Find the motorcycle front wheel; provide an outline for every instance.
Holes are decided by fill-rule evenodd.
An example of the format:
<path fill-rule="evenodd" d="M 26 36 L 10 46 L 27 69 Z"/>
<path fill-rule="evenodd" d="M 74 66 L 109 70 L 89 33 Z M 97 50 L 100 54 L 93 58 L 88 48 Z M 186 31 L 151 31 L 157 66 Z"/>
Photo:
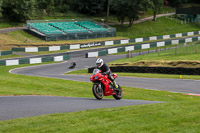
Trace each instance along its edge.
<path fill-rule="evenodd" d="M 120 100 L 121 99 L 123 95 L 122 88 L 121 89 L 120 85 L 117 86 L 119 87 L 115 90 L 116 94 L 112 96 L 117 100 Z"/>
<path fill-rule="evenodd" d="M 94 84 L 92 88 L 93 94 L 96 98 L 96 99 L 100 100 L 103 99 L 104 92 L 102 87 L 100 85 L 96 84 Z"/>

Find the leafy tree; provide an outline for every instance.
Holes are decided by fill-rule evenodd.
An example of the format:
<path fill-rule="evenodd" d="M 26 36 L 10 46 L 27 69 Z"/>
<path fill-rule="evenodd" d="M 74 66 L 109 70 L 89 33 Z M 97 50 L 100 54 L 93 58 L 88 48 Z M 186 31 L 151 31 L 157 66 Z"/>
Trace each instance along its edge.
<path fill-rule="evenodd" d="M 164 3 L 163 0 L 151 0 L 151 5 L 153 12 L 153 17 L 154 15 L 153 20 L 154 21 L 156 21 L 156 15 L 158 12 L 159 11 L 160 11 L 163 6 Z"/>
<path fill-rule="evenodd" d="M 92 15 L 98 14 L 99 13 L 103 10 L 104 4 L 105 1 L 103 0 L 83 0 L 85 1 L 81 0 L 76 0 L 75 4 L 74 2 L 76 9 L 77 10 L 81 13 Z"/>
<path fill-rule="evenodd" d="M 0 0 L 0 19 L 2 16 L 2 6 L 3 0 Z"/>
<path fill-rule="evenodd" d="M 115 9 L 117 17 L 118 17 L 119 23 L 120 21 L 122 26 L 126 18 L 129 20 L 129 27 L 133 27 L 132 26 L 134 22 L 135 21 L 139 19 L 139 15 L 141 11 L 144 11 L 148 9 L 146 8 L 148 8 L 150 4 L 150 0 L 114 0 L 113 4 L 113 8 Z"/>
<path fill-rule="evenodd" d="M 37 3 L 38 8 L 41 9 L 46 9 L 48 5 L 48 0 L 38 0 Z"/>
<path fill-rule="evenodd" d="M 110 0 L 107 0 L 107 9 L 106 22 L 108 24 L 109 13 L 110 7 Z"/>
<path fill-rule="evenodd" d="M 127 17 L 129 20 L 129 27 L 133 27 L 132 26 L 134 22 L 135 21 L 139 19 L 140 12 L 145 11 L 147 10 L 150 4 L 150 0 L 128 0 L 129 2 L 127 8 L 128 6 L 128 13 Z"/>
<path fill-rule="evenodd" d="M 182 4 L 184 4 L 188 2 L 188 0 L 168 0 L 169 4 L 175 7 L 178 7 Z"/>
<path fill-rule="evenodd" d="M 118 18 L 118 20 L 121 24 L 122 26 L 124 22 L 127 17 L 128 12 L 127 1 L 128 0 L 115 0 L 112 2 L 112 6 L 113 10 L 115 10 L 117 18 Z"/>
<path fill-rule="evenodd" d="M 35 15 L 36 5 L 36 1 L 34 0 L 4 0 L 3 3 L 2 10 L 3 8 L 3 17 L 7 18 L 12 21 L 23 21 L 23 22 L 29 19 Z"/>
<path fill-rule="evenodd" d="M 37 2 L 37 6 L 39 9 L 44 11 L 44 13 L 49 15 L 50 14 L 55 14 L 55 12 L 58 12 L 65 13 L 69 11 L 70 7 L 69 5 L 72 3 L 72 0 L 38 0 Z"/>
<path fill-rule="evenodd" d="M 54 0 L 50 0 L 48 3 L 47 8 L 47 12 L 48 14 L 52 13 L 54 16 L 55 12 L 55 4 Z"/>

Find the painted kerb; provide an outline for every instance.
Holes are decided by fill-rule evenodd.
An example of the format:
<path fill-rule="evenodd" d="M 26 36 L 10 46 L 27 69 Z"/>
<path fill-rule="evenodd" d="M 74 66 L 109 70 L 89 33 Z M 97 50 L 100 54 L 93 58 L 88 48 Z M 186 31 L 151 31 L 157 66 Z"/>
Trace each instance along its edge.
<path fill-rule="evenodd" d="M 11 51 L 0 51 L 0 56 L 12 55 L 14 53 Z"/>

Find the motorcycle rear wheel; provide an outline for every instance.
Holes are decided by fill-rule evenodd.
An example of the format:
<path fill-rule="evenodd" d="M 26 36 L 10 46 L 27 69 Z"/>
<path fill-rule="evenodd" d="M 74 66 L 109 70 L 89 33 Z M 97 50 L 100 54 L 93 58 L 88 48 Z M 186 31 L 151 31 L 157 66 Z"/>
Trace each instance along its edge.
<path fill-rule="evenodd" d="M 92 89 L 93 93 L 93 94 L 96 98 L 96 99 L 100 100 L 103 99 L 104 91 L 102 87 L 100 88 L 98 84 L 94 84 Z"/>
<path fill-rule="evenodd" d="M 117 100 L 120 100 L 121 99 L 123 95 L 122 88 L 121 89 L 120 85 L 117 86 L 119 87 L 115 90 L 116 94 L 112 96 Z"/>

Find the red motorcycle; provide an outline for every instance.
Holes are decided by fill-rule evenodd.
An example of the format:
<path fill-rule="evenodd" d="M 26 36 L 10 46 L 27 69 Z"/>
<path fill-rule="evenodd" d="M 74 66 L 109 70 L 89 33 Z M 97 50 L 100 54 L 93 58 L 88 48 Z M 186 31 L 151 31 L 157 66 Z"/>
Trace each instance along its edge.
<path fill-rule="evenodd" d="M 94 83 L 92 89 L 94 96 L 99 100 L 100 100 L 104 97 L 102 96 L 108 96 L 112 95 L 116 100 L 120 100 L 121 99 L 123 94 L 122 92 L 122 88 L 118 85 L 118 89 L 117 87 L 116 89 L 108 77 L 108 75 L 102 75 L 100 70 L 99 69 L 95 69 L 93 70 L 93 74 L 90 78 L 90 80 Z M 117 74 L 113 74 L 113 76 L 116 80 L 117 77 Z"/>

